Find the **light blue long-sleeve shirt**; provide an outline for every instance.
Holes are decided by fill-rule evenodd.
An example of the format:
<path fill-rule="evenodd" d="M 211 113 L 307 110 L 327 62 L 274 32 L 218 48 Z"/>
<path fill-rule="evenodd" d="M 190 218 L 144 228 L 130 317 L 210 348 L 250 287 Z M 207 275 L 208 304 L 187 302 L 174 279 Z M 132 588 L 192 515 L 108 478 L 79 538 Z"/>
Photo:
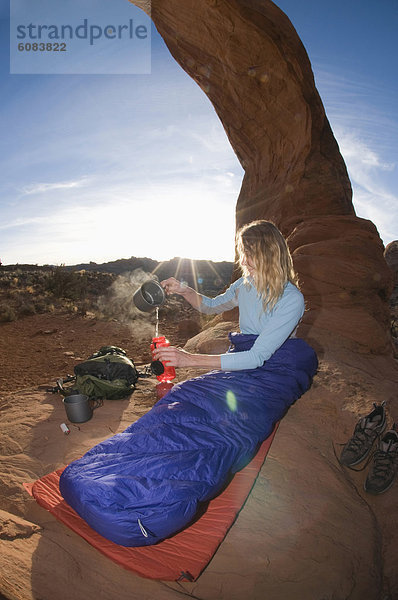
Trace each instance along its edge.
<path fill-rule="evenodd" d="M 247 284 L 242 277 L 236 281 L 223 293 L 214 298 L 203 296 L 199 311 L 206 314 L 217 314 L 235 307 L 239 305 L 239 323 L 241 333 L 258 335 L 258 337 L 250 350 L 236 353 L 226 353 L 221 355 L 221 368 L 226 371 L 252 369 L 262 365 L 293 333 L 304 313 L 305 308 L 304 297 L 297 287 L 288 281 L 283 293 L 272 311 L 264 311 L 263 302 L 250 278 Z"/>

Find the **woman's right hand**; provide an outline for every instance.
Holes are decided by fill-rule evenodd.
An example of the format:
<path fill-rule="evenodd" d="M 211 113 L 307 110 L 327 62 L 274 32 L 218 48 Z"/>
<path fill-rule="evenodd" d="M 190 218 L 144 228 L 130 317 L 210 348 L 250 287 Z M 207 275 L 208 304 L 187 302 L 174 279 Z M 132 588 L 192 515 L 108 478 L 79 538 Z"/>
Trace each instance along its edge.
<path fill-rule="evenodd" d="M 167 295 L 174 294 L 179 294 L 184 296 L 188 289 L 189 289 L 187 285 L 182 283 L 173 277 L 167 279 L 160 282 L 160 284 L 164 289 Z"/>

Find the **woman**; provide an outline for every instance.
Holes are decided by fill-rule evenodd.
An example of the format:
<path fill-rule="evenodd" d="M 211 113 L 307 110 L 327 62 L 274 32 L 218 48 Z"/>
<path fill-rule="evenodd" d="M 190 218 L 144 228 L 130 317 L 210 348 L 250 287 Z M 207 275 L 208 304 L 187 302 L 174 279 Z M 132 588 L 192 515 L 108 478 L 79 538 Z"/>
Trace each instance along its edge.
<path fill-rule="evenodd" d="M 304 299 L 298 288 L 298 283 L 288 246 L 280 231 L 273 223 L 263 220 L 256 220 L 238 230 L 236 241 L 243 276 L 232 284 L 223 294 L 211 299 L 182 284 L 173 277 L 160 282 L 167 294 L 180 294 L 195 308 L 204 314 L 216 314 L 239 305 L 239 315 L 240 329 L 243 334 L 253 334 L 258 336 L 251 348 L 242 352 L 213 355 L 193 354 L 179 348 L 171 347 L 160 347 L 155 352 L 155 358 L 176 367 L 195 367 L 214 368 L 228 371 L 257 368 L 270 358 L 273 354 L 294 332 L 305 310 Z"/>
<path fill-rule="evenodd" d="M 317 367 L 316 355 L 303 339 L 286 339 L 292 335 L 304 311 L 304 299 L 297 287 L 291 258 L 284 238 L 274 225 L 266 221 L 256 221 L 242 228 L 236 237 L 243 277 L 231 285 L 225 293 L 211 300 L 171 278 L 161 282 L 167 293 L 179 293 L 198 310 L 210 314 L 239 306 L 241 333 L 229 333 L 232 346 L 230 352 L 220 355 L 197 355 L 172 347 L 156 349 L 156 358 L 178 367 L 212 367 L 211 371 L 177 384 L 147 412 L 125 430 L 98 445 L 64 470 L 60 480 L 60 490 L 67 503 L 99 533 L 117 544 L 128 546 L 152 545 L 180 531 L 198 515 L 198 508 L 218 494 L 233 475 L 248 463 L 288 409 L 310 386 Z"/>

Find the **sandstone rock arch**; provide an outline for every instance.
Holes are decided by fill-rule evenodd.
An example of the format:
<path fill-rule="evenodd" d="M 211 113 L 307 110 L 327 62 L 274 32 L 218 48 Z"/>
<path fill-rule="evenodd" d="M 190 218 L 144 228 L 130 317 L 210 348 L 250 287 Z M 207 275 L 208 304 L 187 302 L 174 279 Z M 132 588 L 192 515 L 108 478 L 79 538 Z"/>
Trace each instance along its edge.
<path fill-rule="evenodd" d="M 245 173 L 236 208 L 236 227 L 256 218 L 266 218 L 274 221 L 288 238 L 310 311 L 303 320 L 300 332 L 322 353 L 324 349 L 345 347 L 356 352 L 391 353 L 387 299 L 391 291 L 391 276 L 383 257 L 383 245 L 373 223 L 355 216 L 349 177 L 317 90 L 308 56 L 293 26 L 285 14 L 269 0 L 152 0 L 151 17 L 174 58 L 197 83 L 212 102 Z M 149 12 L 149 1 L 137 0 L 133 3 Z"/>

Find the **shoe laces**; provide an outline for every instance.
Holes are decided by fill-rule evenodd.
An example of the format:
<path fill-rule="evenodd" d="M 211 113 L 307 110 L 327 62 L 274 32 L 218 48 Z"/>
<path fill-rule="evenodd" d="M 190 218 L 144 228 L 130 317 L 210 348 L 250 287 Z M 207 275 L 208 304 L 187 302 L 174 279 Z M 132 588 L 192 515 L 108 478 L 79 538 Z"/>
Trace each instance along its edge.
<path fill-rule="evenodd" d="M 373 444 L 375 437 L 379 438 L 381 433 L 377 430 L 383 422 L 382 418 L 376 421 L 369 418 L 373 413 L 370 414 L 362 418 L 357 424 L 355 428 L 353 437 L 347 442 L 347 450 L 356 450 L 360 448 L 363 443 L 371 442 Z M 380 408 L 384 407 L 385 401 L 380 405 L 373 403 L 375 411 Z"/>
<path fill-rule="evenodd" d="M 383 479 L 387 476 L 393 467 L 398 454 L 397 452 L 391 452 L 378 449 L 373 453 L 374 463 L 372 473 L 372 477 L 376 478 Z"/>
<path fill-rule="evenodd" d="M 348 451 L 354 451 L 360 448 L 364 442 L 369 442 L 372 446 L 376 438 L 379 444 L 381 437 L 381 432 L 377 431 L 378 423 L 376 425 L 373 421 L 369 421 L 369 417 L 371 413 L 368 415 L 364 416 L 356 425 L 353 436 L 348 442 L 339 444 L 337 446 L 346 446 Z M 362 467 L 358 468 L 346 465 L 348 468 L 354 471 L 361 471 L 365 469 L 374 455 L 375 451 L 374 451 L 369 454 L 365 463 Z M 386 402 L 384 401 L 378 406 L 374 401 L 373 405 L 375 410 L 379 408 L 384 409 Z M 335 444 L 332 443 L 334 454 L 339 463 L 340 462 L 336 453 Z M 395 423 L 394 423 L 392 428 L 398 432 L 398 429 Z M 367 423 L 372 423 L 373 427 L 367 427 Z"/>
<path fill-rule="evenodd" d="M 364 427 L 360 424 L 359 424 L 356 429 L 352 438 L 348 441 L 347 445 L 347 449 L 352 450 L 356 450 L 360 448 L 364 442 L 371 441 L 373 442 L 372 438 L 379 437 L 379 434 L 375 430 L 370 428 Z"/>
<path fill-rule="evenodd" d="M 379 443 L 379 447 L 373 454 L 374 459 L 373 472 L 373 477 L 379 478 L 383 478 L 388 475 L 389 471 L 393 468 L 395 463 L 398 459 L 398 440 L 396 423 L 394 423 L 390 431 L 385 434 Z"/>
<path fill-rule="evenodd" d="M 355 450 L 360 447 L 361 443 L 369 438 L 375 436 L 378 441 L 381 439 L 381 434 L 372 429 L 363 429 L 358 427 L 358 430 L 354 434 L 353 438 L 347 443 L 347 449 L 351 450 Z M 372 459 L 374 455 L 378 450 L 374 450 L 373 452 L 370 452 L 365 462 L 362 467 L 356 468 L 354 466 L 344 465 L 351 470 L 358 472 L 362 471 L 367 467 L 369 463 Z M 336 459 L 339 460 L 335 449 L 333 444 L 333 449 Z M 339 445 L 345 445 L 344 443 Z"/>

